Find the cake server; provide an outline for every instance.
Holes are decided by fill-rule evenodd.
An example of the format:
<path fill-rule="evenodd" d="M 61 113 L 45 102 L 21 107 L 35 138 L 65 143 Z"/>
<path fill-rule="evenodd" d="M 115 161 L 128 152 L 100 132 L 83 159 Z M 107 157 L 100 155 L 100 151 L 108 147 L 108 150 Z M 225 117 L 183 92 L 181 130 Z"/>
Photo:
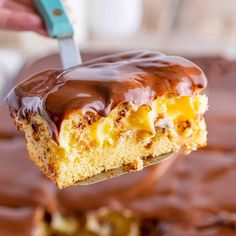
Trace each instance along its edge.
<path fill-rule="evenodd" d="M 109 170 L 105 172 L 103 172 L 99 174 L 89 178 L 83 181 L 80 181 L 76 184 L 81 185 L 87 185 L 99 182 L 115 177 L 125 174 L 135 172 L 128 166 L 125 165 L 117 169 L 115 169 Z M 160 163 L 172 157 L 173 158 L 175 154 L 173 153 L 175 152 L 172 152 L 158 156 L 153 157 L 149 157 L 146 159 L 144 159 L 144 167 L 147 167 L 155 164 Z M 163 166 L 162 170 L 163 172 L 166 170 L 164 166 Z M 163 174 L 162 172 L 161 174 Z"/>
<path fill-rule="evenodd" d="M 50 36 L 57 39 L 59 44 L 61 61 L 63 69 L 67 69 L 68 68 L 73 67 L 82 63 L 81 57 L 77 46 L 74 39 L 74 32 L 73 27 L 71 23 L 64 7 L 61 0 L 35 0 L 36 6 L 40 14 L 43 18 L 47 29 Z"/>
<path fill-rule="evenodd" d="M 73 38 L 74 33 L 73 28 L 66 13 L 66 11 L 60 0 L 35 0 L 38 9 L 44 20 L 49 33 L 52 38 L 57 38 L 59 42 L 61 60 L 63 68 L 66 69 L 78 65 L 82 63 L 81 57 L 78 49 Z M 103 172 L 88 179 L 87 180 L 78 182 L 79 185 L 87 185 L 106 180 L 107 179 L 128 173 L 132 171 L 129 166 L 122 166 L 120 168 Z M 155 157 L 148 157 L 144 162 L 144 167 L 146 167 L 163 161 L 168 159 L 173 156 L 173 152 L 166 154 Z"/>

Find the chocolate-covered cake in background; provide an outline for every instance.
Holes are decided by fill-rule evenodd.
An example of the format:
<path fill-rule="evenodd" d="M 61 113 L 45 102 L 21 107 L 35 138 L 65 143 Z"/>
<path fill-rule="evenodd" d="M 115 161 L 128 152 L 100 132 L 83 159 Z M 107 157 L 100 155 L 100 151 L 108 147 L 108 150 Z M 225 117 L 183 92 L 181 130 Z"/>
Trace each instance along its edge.
<path fill-rule="evenodd" d="M 2 121 L 0 129 L 0 235 L 92 235 L 142 235 L 149 236 L 153 235 L 162 236 L 232 236 L 236 234 L 236 181 L 236 112 L 234 104 L 236 97 L 234 90 L 236 83 L 234 79 L 236 75 L 236 61 L 231 61 L 221 58 L 190 58 L 205 71 L 209 81 L 207 93 L 210 107 L 206 117 L 208 128 L 208 146 L 203 150 L 186 157 L 182 155 L 174 160 L 174 163 L 166 173 L 160 177 L 158 173 L 159 166 L 148 167 L 141 172 L 122 176 L 100 183 L 88 186 L 71 187 L 60 191 L 38 171 L 28 159 L 24 146 L 22 137 L 10 126 L 8 118 Z M 37 73 L 37 61 L 30 65 L 30 70 Z M 2 114 L 8 112 L 1 109 Z M 29 68 L 23 68 L 26 73 Z"/>

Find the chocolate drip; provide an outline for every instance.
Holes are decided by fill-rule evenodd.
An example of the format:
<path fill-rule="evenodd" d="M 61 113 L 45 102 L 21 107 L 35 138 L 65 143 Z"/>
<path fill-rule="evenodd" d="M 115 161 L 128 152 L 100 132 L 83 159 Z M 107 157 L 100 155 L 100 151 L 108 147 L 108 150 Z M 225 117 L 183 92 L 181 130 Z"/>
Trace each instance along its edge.
<path fill-rule="evenodd" d="M 236 62 L 223 59 L 205 57 L 207 58 L 191 58 L 206 72 L 209 79 L 208 92 L 210 106 L 208 120 L 208 150 L 196 152 L 187 158 L 178 157 L 172 168 L 161 179 L 156 179 L 155 173 L 158 173 L 158 166 L 149 167 L 141 172 L 129 174 L 100 183 L 88 186 L 71 187 L 61 191 L 55 191 L 60 202 L 60 208 L 65 214 L 80 215 L 85 212 L 103 207 L 125 208 L 140 216 L 143 223 L 142 229 L 143 235 L 168 235 L 177 236 L 181 235 L 202 236 L 231 236 L 236 234 L 235 227 L 236 197 L 236 128 L 236 111 L 233 105 L 236 98 L 234 91 L 236 84 L 235 78 L 236 74 Z M 39 198 L 39 194 L 46 191 L 38 190 L 37 186 L 43 187 L 49 183 L 37 180 L 39 172 L 28 159 L 23 157 L 27 154 L 22 140 L 19 145 L 13 145 L 11 140 L 4 142 L 4 148 L 0 144 L 1 157 L 2 161 L 0 167 L 0 181 L 1 189 L 8 194 L 0 201 L 2 206 L 11 206 L 11 211 L 16 211 L 22 220 L 21 225 L 28 229 L 31 221 L 24 221 L 30 213 L 22 208 L 12 208 L 13 205 L 34 207 L 51 205 L 51 201 L 45 200 L 46 205 L 37 200 L 30 200 L 31 198 L 46 199 L 45 195 Z M 0 224 L 4 225 L 0 231 L 6 228 L 4 235 L 17 229 L 17 235 L 26 235 L 26 230 L 22 231 L 15 222 L 16 215 L 3 214 L 8 221 L 8 225 L 3 221 L 1 215 L 2 210 L 0 208 Z M 6 122 L 0 128 L 0 132 L 8 126 Z M 26 179 L 23 174 L 31 172 Z M 221 70 L 221 64 L 228 69 Z M 34 65 L 35 71 L 39 68 Z M 13 199 L 17 204 L 12 204 Z M 20 198 L 24 201 L 19 202 Z M 5 121 L 1 119 L 2 124 Z M 2 196 L 0 192 L 0 200 Z"/>
<path fill-rule="evenodd" d="M 40 113 L 47 122 L 52 135 L 57 138 L 60 123 L 66 113 L 78 108 L 83 114 L 89 111 L 97 113 L 102 116 L 108 116 L 112 109 L 124 102 L 128 102 L 138 106 L 145 104 L 150 105 L 152 100 L 167 93 L 175 96 L 190 95 L 206 87 L 207 81 L 205 75 L 199 68 L 189 61 L 181 57 L 169 56 L 155 52 L 143 51 L 136 51 L 134 52 L 122 53 L 104 57 L 87 62 L 80 66 L 64 71 L 49 70 L 35 75 L 21 83 L 12 90 L 7 97 L 6 100 L 11 110 L 19 115 L 24 117 L 29 113 Z"/>

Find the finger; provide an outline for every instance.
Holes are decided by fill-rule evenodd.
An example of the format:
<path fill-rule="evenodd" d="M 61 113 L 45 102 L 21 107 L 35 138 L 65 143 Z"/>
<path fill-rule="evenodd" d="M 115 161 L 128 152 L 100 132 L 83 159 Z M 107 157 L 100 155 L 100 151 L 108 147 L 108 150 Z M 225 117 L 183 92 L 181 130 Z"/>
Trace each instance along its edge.
<path fill-rule="evenodd" d="M 0 7 L 1 7 L 5 4 L 6 0 L 0 0 Z"/>
<path fill-rule="evenodd" d="M 3 6 L 4 8 L 17 11 L 21 11 L 26 12 L 35 13 L 35 11 L 33 10 L 34 9 L 26 5 L 20 4 L 20 3 L 9 0 L 8 1 L 7 0 Z"/>
<path fill-rule="evenodd" d="M 16 2 L 20 4 L 24 4 L 26 6 L 33 8 L 34 6 L 35 5 L 33 0 L 14 0 L 12 1 Z"/>
<path fill-rule="evenodd" d="M 30 13 L 20 12 L 13 11 L 6 9 L 0 9 L 0 28 L 3 29 L 17 30 L 17 31 L 21 30 L 22 31 L 33 31 L 40 32 L 45 30 L 41 19 L 38 15 Z"/>
<path fill-rule="evenodd" d="M 46 29 L 41 29 L 43 30 L 40 29 L 36 31 L 37 33 L 43 35 L 41 36 L 49 37 L 49 34 Z"/>

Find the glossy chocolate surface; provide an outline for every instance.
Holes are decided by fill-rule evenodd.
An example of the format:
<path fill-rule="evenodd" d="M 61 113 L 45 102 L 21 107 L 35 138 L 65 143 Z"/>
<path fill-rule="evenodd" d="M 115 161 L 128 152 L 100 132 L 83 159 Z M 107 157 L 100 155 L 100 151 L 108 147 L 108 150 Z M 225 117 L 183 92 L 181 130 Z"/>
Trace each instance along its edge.
<path fill-rule="evenodd" d="M 0 235 L 5 236 L 29 236 L 36 235 L 36 229 L 38 229 L 39 225 L 42 221 L 43 216 L 42 212 L 43 213 L 42 209 L 38 208 L 27 207 L 17 208 L 4 207 L 0 206 Z"/>
<path fill-rule="evenodd" d="M 1 104 L 0 102 L 0 135 L 0 139 L 10 139 L 17 136 L 22 136 L 22 132 L 17 131 L 17 130 L 13 122 L 12 121 L 11 117 L 9 113 L 9 110 L 5 104 Z"/>
<path fill-rule="evenodd" d="M 60 203 L 60 211 L 64 214 L 80 215 L 84 212 L 106 206 L 121 210 L 128 208 L 142 219 L 142 235 L 148 236 L 152 235 L 169 236 L 236 236 L 236 219 L 235 215 L 236 209 L 236 141 L 236 112 L 235 107 L 236 95 L 234 91 L 236 84 L 236 62 L 220 58 L 210 58 L 193 58 L 191 59 L 205 71 L 209 81 L 207 94 L 209 98 L 210 107 L 207 113 L 208 139 L 208 145 L 205 150 L 196 152 L 187 157 L 178 157 L 172 167 L 158 181 L 158 166 L 148 167 L 144 171 L 123 176 L 90 186 L 81 186 L 55 191 L 56 196 Z M 44 192 L 38 186 L 48 185 L 48 180 L 39 181 L 39 172 L 29 160 L 24 157 L 27 153 L 24 149 L 23 139 L 19 144 L 12 145 L 12 141 L 5 141 L 0 146 L 0 156 L 2 160 L 0 167 L 0 186 L 7 189 L 8 196 L 4 201 L 0 200 L 0 205 L 31 205 L 35 196 L 39 196 L 37 192 Z M 33 220 L 25 221 L 31 213 L 20 208 L 10 207 L 9 212 L 0 210 L 0 225 L 5 235 L 12 235 L 13 227 L 24 223 L 26 231 L 19 227 L 17 235 L 26 235 Z M 1 225 L 1 219 L 7 219 L 10 224 Z M 38 205 L 43 206 L 42 201 L 34 201 L 34 206 Z M 31 70 L 38 71 L 37 63 Z M 22 173 L 28 172 L 28 178 L 23 177 Z M 26 190 L 26 198 L 22 195 Z M 51 188 L 47 188 L 46 193 Z M 36 189 L 30 191 L 27 189 Z"/>
<path fill-rule="evenodd" d="M 19 235 L 20 236 L 29 236 L 34 235 L 36 229 L 44 219 L 44 212 L 54 213 L 57 209 L 57 200 L 55 195 L 56 191 L 56 186 L 44 176 L 42 174 L 32 163 L 27 156 L 27 152 L 25 148 L 25 144 L 23 138 L 19 137 L 14 137 L 16 138 L 5 140 L 0 140 L 0 235 L 9 236 Z"/>
<path fill-rule="evenodd" d="M 49 70 L 38 74 L 21 83 L 12 90 L 7 97 L 7 102 L 11 110 L 21 116 L 26 116 L 27 113 L 34 112 L 40 113 L 44 117 L 48 124 L 53 137 L 57 137 L 57 133 L 64 115 L 72 110 L 77 109 L 84 113 L 89 111 L 97 113 L 102 116 L 107 116 L 117 105 L 125 102 L 129 102 L 138 106 L 145 104 L 151 104 L 151 101 L 159 96 L 167 94 L 171 94 L 175 96 L 190 95 L 206 87 L 207 81 L 203 72 L 195 65 L 189 61 L 183 58 L 174 56 L 168 56 L 159 53 L 146 51 L 136 51 L 107 56 L 87 62 L 80 66 L 64 71 Z"/>
<path fill-rule="evenodd" d="M 54 195 L 55 185 L 45 177 L 40 172 L 27 157 L 27 152 L 25 148 L 25 144 L 23 138 L 16 138 L 12 140 L 5 140 L 0 142 L 0 206 L 16 207 L 29 206 L 35 207 L 36 206 L 42 206 L 49 210 L 47 211 L 52 211 L 56 208 Z"/>

